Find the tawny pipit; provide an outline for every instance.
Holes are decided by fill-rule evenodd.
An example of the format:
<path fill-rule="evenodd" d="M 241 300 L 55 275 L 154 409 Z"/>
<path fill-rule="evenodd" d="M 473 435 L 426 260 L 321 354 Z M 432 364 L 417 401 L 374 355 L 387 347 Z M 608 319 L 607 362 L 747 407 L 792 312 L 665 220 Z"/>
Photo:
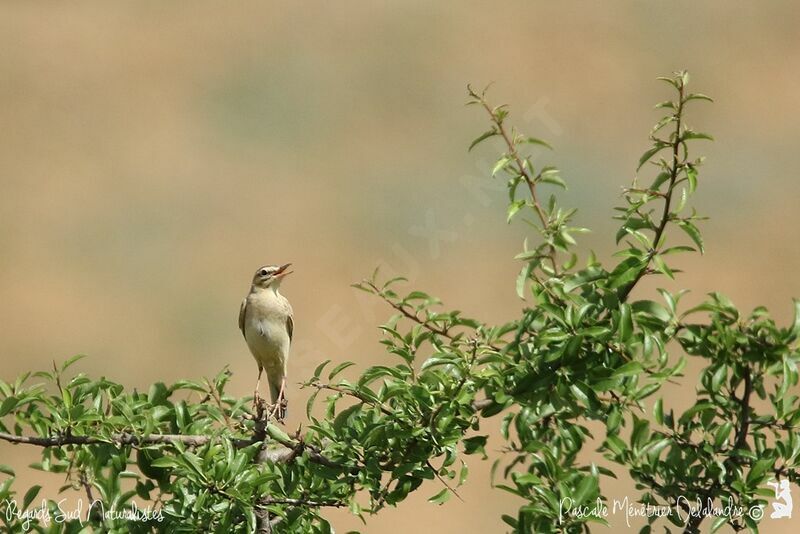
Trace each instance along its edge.
<path fill-rule="evenodd" d="M 289 301 L 278 292 L 282 279 L 293 271 L 286 271 L 291 264 L 285 264 L 281 266 L 270 265 L 259 268 L 254 275 L 249 293 L 242 301 L 239 316 L 239 325 L 249 348 L 257 363 L 259 371 L 255 392 L 255 402 L 258 403 L 261 373 L 266 370 L 274 412 L 280 420 L 285 419 L 287 408 L 286 391 L 286 381 L 289 351 L 293 330 L 293 312 Z"/>

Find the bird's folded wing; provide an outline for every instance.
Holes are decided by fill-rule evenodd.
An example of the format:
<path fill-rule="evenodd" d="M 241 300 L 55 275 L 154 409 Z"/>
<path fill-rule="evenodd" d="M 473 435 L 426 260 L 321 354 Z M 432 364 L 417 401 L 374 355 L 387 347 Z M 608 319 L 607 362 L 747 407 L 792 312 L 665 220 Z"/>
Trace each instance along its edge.
<path fill-rule="evenodd" d="M 240 308 L 238 320 L 238 324 L 241 331 L 246 340 L 245 327 L 245 319 L 247 303 L 247 298 L 245 297 L 242 301 Z"/>
<path fill-rule="evenodd" d="M 294 326 L 293 321 L 293 316 L 291 312 L 290 312 L 288 316 L 287 315 L 286 326 L 290 342 L 292 340 L 293 334 L 293 330 Z"/>

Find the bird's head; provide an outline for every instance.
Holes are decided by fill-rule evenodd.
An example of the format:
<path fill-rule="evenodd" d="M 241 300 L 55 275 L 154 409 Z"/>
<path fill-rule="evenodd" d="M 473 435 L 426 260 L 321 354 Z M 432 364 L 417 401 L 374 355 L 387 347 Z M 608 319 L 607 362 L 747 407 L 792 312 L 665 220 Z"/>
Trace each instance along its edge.
<path fill-rule="evenodd" d="M 280 266 L 276 265 L 269 265 L 261 267 L 255 272 L 252 283 L 254 287 L 265 288 L 273 287 L 275 288 L 279 287 L 281 282 L 284 277 L 292 273 L 293 271 L 286 270 L 291 266 L 291 262 Z"/>

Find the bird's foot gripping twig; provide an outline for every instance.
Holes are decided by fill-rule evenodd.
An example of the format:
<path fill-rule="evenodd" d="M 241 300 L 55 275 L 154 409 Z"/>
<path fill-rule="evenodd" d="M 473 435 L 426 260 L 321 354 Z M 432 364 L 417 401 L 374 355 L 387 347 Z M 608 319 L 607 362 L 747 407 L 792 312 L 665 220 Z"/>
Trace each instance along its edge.
<path fill-rule="evenodd" d="M 267 404 L 265 399 L 264 399 L 256 392 L 254 396 L 253 403 L 253 411 L 257 420 L 261 420 L 264 416 L 267 409 Z"/>
<path fill-rule="evenodd" d="M 279 422 L 283 423 L 287 414 L 288 402 L 285 392 L 286 390 L 286 380 L 284 376 L 282 380 L 277 397 L 274 401 L 270 414 L 270 416 L 276 418 Z"/>
<path fill-rule="evenodd" d="M 284 424 L 287 410 L 288 403 L 286 399 L 282 396 L 277 399 L 275 403 L 271 405 L 269 413 L 269 418 L 272 419 L 273 418 L 279 422 Z"/>
<path fill-rule="evenodd" d="M 269 417 L 274 419 L 281 423 L 284 423 L 287 411 L 288 404 L 283 387 L 281 387 L 278 395 L 274 402 L 271 406 L 270 410 Z"/>

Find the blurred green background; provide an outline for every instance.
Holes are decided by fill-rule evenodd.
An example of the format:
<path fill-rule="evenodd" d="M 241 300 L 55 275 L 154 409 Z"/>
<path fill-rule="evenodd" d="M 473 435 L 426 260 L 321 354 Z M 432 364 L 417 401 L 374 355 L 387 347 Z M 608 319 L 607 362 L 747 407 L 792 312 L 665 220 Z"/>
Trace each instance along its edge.
<path fill-rule="evenodd" d="M 289 379 L 300 382 L 322 359 L 353 360 L 363 365 L 386 361 L 375 326 L 390 314 L 380 303 L 348 287 L 379 265 L 473 316 L 490 321 L 511 320 L 524 304 L 515 297 L 514 281 L 525 225 L 506 226 L 504 188 L 487 177 L 496 146 L 466 154 L 468 144 L 487 124 L 477 108 L 465 108 L 465 85 L 494 83 L 489 99 L 510 104 L 516 124 L 526 133 L 547 139 L 557 148 L 536 161 L 558 164 L 571 187 L 562 202 L 579 207 L 578 223 L 595 231 L 581 241 L 607 259 L 613 250 L 612 206 L 619 204 L 620 187 L 630 182 L 656 115 L 651 106 L 669 96 L 668 87 L 654 78 L 685 67 L 692 73 L 692 89 L 714 96 L 716 104 L 694 104 L 688 123 L 718 139 L 695 147 L 709 157 L 694 204 L 712 219 L 703 225 L 708 254 L 678 261 L 686 271 L 670 288 L 689 287 L 694 300 L 719 289 L 745 310 L 764 303 L 784 322 L 790 318 L 791 296 L 800 296 L 798 137 L 800 130 L 800 6 L 791 2 L 750 3 L 714 2 L 488 2 L 174 3 L 150 2 L 5 2 L 0 8 L 0 349 L 3 380 L 81 352 L 90 355 L 78 369 L 141 388 L 153 381 L 212 375 L 227 364 L 233 370 L 232 394 L 251 395 L 256 367 L 236 326 L 237 311 L 253 271 L 263 263 L 294 262 L 296 272 L 282 287 L 294 306 L 296 327 Z M 489 489 L 487 464 L 473 460 L 473 478 L 458 499 L 440 509 L 424 501 L 438 489 L 433 484 L 399 507 L 369 521 L 366 532 L 397 532 L 416 527 L 443 533 L 501 531 L 500 514 L 517 509 L 510 497 Z M 0 460 L 21 467 L 38 452 L 0 443 Z M 305 392 L 291 387 L 291 427 L 302 421 Z M 334 512 L 335 524 L 343 531 L 360 525 L 344 512 Z M 769 532 L 796 531 L 799 521 L 768 522 Z M 48 483 L 38 473 L 22 471 L 20 484 Z M 616 496 L 637 495 L 621 481 Z"/>

